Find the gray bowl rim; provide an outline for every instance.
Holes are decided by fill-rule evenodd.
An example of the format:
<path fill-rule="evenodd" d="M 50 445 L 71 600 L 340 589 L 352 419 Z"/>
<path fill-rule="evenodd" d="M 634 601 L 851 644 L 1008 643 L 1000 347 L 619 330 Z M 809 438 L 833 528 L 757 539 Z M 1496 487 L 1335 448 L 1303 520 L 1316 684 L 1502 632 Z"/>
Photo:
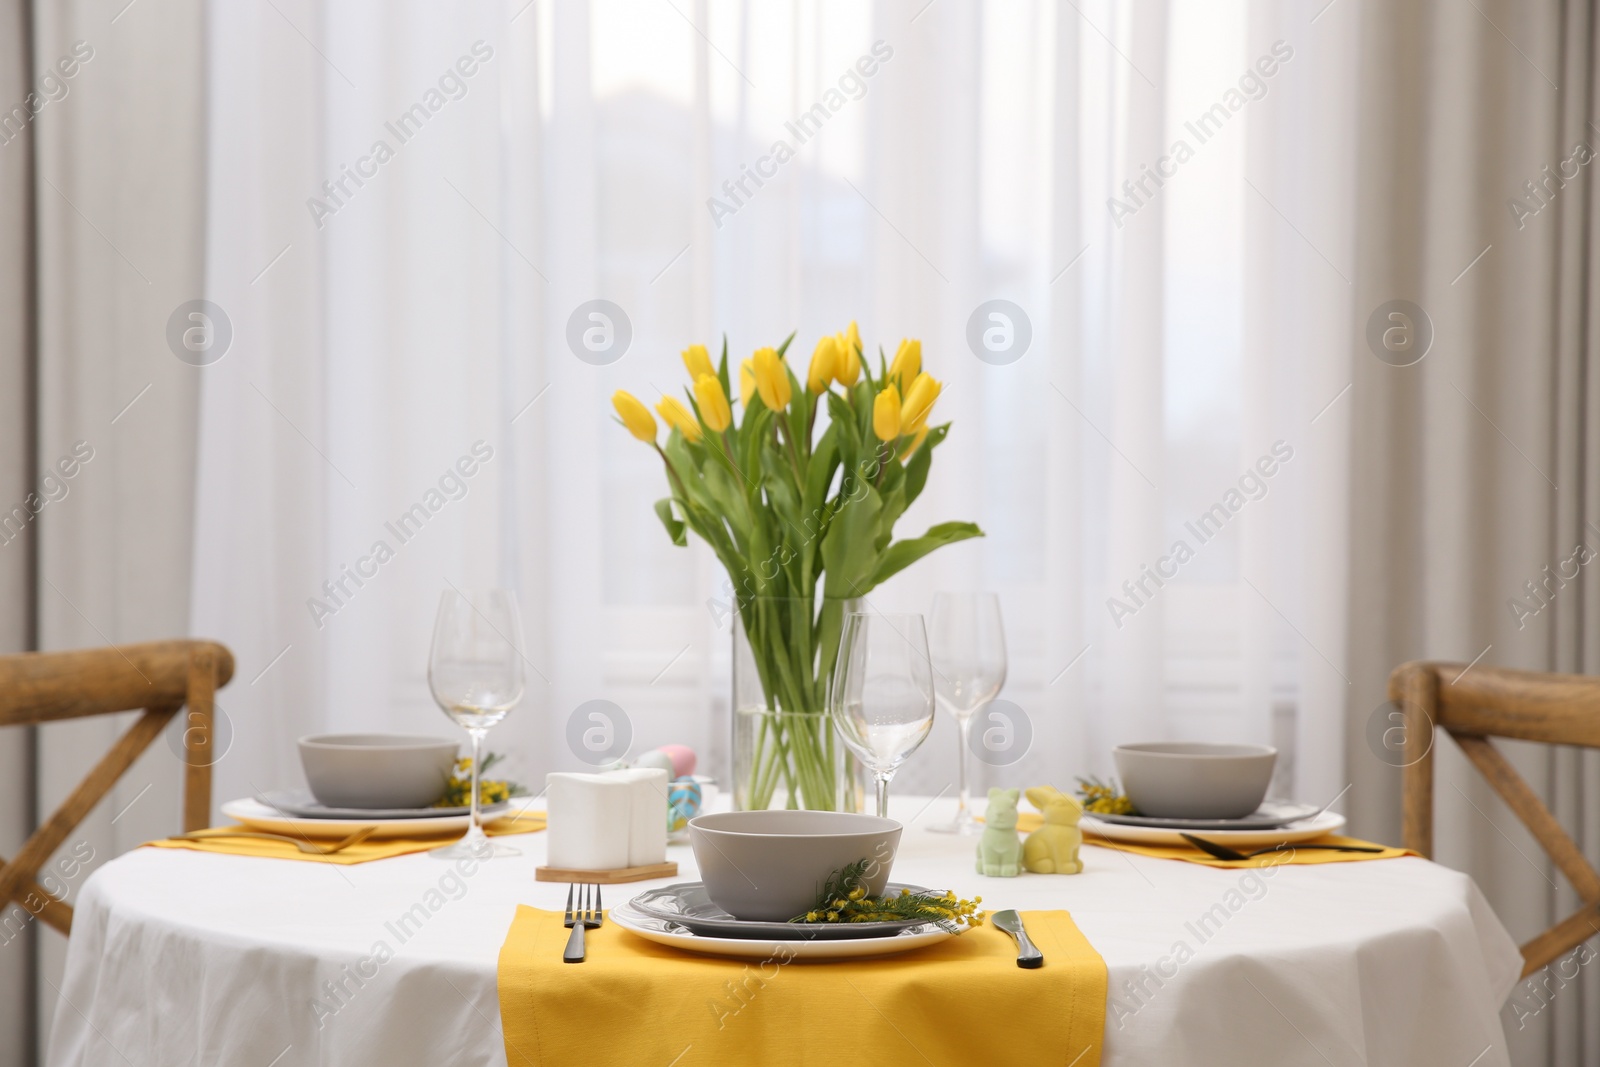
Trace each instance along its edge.
<path fill-rule="evenodd" d="M 1181 742 L 1143 742 L 1116 746 L 1113 752 L 1127 752 L 1145 756 L 1175 759 L 1233 759 L 1275 757 L 1279 752 L 1274 746 L 1245 743 Z M 1195 747 L 1185 751 L 1160 751 L 1162 747 L 1188 745 Z"/>
<path fill-rule="evenodd" d="M 706 813 L 689 820 L 688 827 L 699 832 L 735 837 L 769 839 L 830 839 L 860 837 L 874 837 L 904 829 L 903 824 L 890 818 L 855 813 L 796 810 L 793 814 L 833 816 L 847 816 L 853 819 L 869 820 L 876 825 L 853 831 L 844 830 L 815 833 L 795 833 L 780 831 L 758 831 L 721 828 L 711 825 L 706 821 L 751 815 L 762 815 L 784 817 L 791 813 L 788 809 L 766 809 L 761 810 Z"/>
<path fill-rule="evenodd" d="M 459 749 L 460 744 L 458 740 L 427 736 L 372 733 L 310 734 L 299 738 L 296 743 L 300 746 L 322 749 L 347 751 L 362 749 L 381 751 L 408 751 L 442 747 L 447 745 Z"/>

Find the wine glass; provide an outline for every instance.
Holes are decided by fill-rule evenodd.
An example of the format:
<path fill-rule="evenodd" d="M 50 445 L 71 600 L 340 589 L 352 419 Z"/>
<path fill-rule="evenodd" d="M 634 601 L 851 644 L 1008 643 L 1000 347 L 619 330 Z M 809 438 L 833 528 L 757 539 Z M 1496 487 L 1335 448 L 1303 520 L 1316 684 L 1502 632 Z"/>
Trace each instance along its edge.
<path fill-rule="evenodd" d="M 932 831 L 965 835 L 979 834 L 982 828 L 970 810 L 968 772 L 970 727 L 975 713 L 998 696 L 1006 678 L 1007 661 L 1000 607 L 996 594 L 983 592 L 958 593 L 942 591 L 936 595 L 929 624 L 935 690 L 938 705 L 955 720 L 959 728 L 958 780 L 959 800 L 956 815 L 950 823 L 930 827 Z"/>
<path fill-rule="evenodd" d="M 933 683 L 924 618 L 918 614 L 882 614 L 852 612 L 846 617 L 830 697 L 830 717 L 844 744 L 875 774 L 878 816 L 887 816 L 888 786 L 896 770 L 926 738 L 933 724 Z"/>
<path fill-rule="evenodd" d="M 483 739 L 489 729 L 498 724 L 524 695 L 524 679 L 520 615 L 515 593 L 505 589 L 452 589 L 441 594 L 431 645 L 428 675 L 431 694 L 448 716 L 468 731 L 472 745 L 470 819 L 468 834 L 455 844 L 431 851 L 430 855 L 452 859 L 519 855 L 516 849 L 490 842 L 479 823 L 479 779 Z"/>

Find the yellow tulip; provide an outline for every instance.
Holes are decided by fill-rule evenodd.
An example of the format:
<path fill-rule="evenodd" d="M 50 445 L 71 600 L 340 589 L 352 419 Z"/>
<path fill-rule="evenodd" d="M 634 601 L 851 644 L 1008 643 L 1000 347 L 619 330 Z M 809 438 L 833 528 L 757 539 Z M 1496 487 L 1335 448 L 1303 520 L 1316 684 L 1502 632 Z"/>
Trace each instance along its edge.
<path fill-rule="evenodd" d="M 657 410 L 665 422 L 679 431 L 689 442 L 699 442 L 702 438 L 702 431 L 692 412 L 683 404 L 674 397 L 662 397 L 657 406 Z"/>
<path fill-rule="evenodd" d="M 639 440 L 654 443 L 657 432 L 657 425 L 648 408 L 633 395 L 623 390 L 619 390 L 613 394 L 612 400 L 615 410 L 628 431 Z"/>
<path fill-rule="evenodd" d="M 721 433 L 731 425 L 732 417 L 729 402 L 722 388 L 720 380 L 713 375 L 703 374 L 696 379 L 694 385 L 695 397 L 705 424 L 714 432 Z"/>
<path fill-rule="evenodd" d="M 757 349 L 752 358 L 753 369 L 757 390 L 764 404 L 771 410 L 777 412 L 786 408 L 791 398 L 791 388 L 785 363 L 772 347 Z"/>
<path fill-rule="evenodd" d="M 702 375 L 712 375 L 716 373 L 705 345 L 689 345 L 681 354 L 684 363 L 688 371 L 691 381 L 695 381 Z"/>
<path fill-rule="evenodd" d="M 874 401 L 873 412 L 873 432 L 882 441 L 889 442 L 894 440 L 900 435 L 901 425 L 901 403 L 897 388 L 891 383 L 878 393 Z"/>
<path fill-rule="evenodd" d="M 753 368 L 753 361 L 748 359 L 742 362 L 740 368 L 740 401 L 742 407 L 748 408 L 751 397 L 756 393 L 756 381 Z"/>
<path fill-rule="evenodd" d="M 826 391 L 835 374 L 839 358 L 839 346 L 833 336 L 823 336 L 818 342 L 814 351 L 809 368 L 807 381 L 809 391 L 816 394 Z"/>
<path fill-rule="evenodd" d="M 889 373 L 897 382 L 902 392 L 909 394 L 909 389 L 920 373 L 921 365 L 921 341 L 916 339 L 903 339 L 900 344 L 890 366 Z"/>
<path fill-rule="evenodd" d="M 856 383 L 860 372 L 860 338 L 856 322 L 852 320 L 847 331 L 835 336 L 840 354 L 834 370 L 835 380 L 848 389 Z"/>
<path fill-rule="evenodd" d="M 913 434 L 921 430 L 925 425 L 930 412 L 942 389 L 941 384 L 925 372 L 917 375 L 911 386 L 906 392 L 900 415 L 902 433 Z"/>

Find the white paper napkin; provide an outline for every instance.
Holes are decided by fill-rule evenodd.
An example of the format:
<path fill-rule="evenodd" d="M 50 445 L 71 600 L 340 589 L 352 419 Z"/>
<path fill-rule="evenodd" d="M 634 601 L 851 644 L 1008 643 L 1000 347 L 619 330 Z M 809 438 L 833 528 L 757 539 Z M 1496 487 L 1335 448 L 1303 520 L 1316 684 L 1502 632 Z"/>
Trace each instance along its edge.
<path fill-rule="evenodd" d="M 606 870 L 659 863 L 665 860 L 667 772 L 657 769 L 631 769 L 598 773 L 553 772 L 547 775 L 547 861 L 550 866 L 583 870 Z"/>

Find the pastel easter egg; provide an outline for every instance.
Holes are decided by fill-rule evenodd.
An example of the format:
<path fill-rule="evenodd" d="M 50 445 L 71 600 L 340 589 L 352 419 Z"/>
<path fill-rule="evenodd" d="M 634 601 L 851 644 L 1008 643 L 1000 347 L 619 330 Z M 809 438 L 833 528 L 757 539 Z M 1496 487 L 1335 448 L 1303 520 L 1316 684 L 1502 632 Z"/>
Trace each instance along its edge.
<path fill-rule="evenodd" d="M 701 810 L 703 798 L 700 784 L 691 778 L 684 777 L 670 783 L 668 795 L 668 832 L 676 832 L 686 827 L 688 820 L 694 818 Z"/>
<path fill-rule="evenodd" d="M 634 769 L 659 769 L 665 771 L 670 779 L 675 776 L 674 762 L 671 756 L 662 750 L 653 750 L 644 753 L 634 759 L 633 764 Z"/>
<path fill-rule="evenodd" d="M 672 773 L 674 777 L 690 776 L 694 773 L 697 763 L 697 757 L 694 751 L 686 745 L 678 744 L 661 745 L 658 751 L 666 754 L 671 758 L 673 766 Z"/>

